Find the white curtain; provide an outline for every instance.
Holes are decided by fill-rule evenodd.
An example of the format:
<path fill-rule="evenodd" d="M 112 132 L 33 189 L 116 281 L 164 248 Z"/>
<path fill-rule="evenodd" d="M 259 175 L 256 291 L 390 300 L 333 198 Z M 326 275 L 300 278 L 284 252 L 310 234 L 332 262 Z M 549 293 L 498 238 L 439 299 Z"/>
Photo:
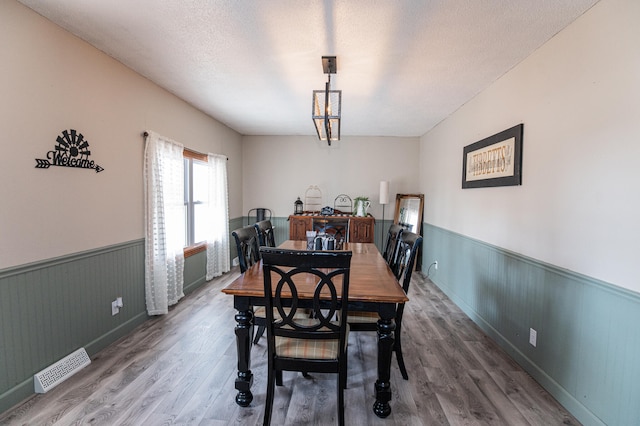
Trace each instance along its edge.
<path fill-rule="evenodd" d="M 184 222 L 185 218 L 184 195 L 184 176 L 183 145 L 165 138 L 152 132 L 148 132 L 145 149 L 144 180 L 145 198 L 145 287 L 147 311 L 149 315 L 159 315 L 168 313 L 168 307 L 176 303 L 183 297 L 184 267 Z"/>
<path fill-rule="evenodd" d="M 206 253 L 207 257 L 206 272 L 206 280 L 210 280 L 230 270 L 228 211 L 227 165 L 227 158 L 221 155 L 209 154 L 208 157 L 209 218 L 210 218 L 209 226 L 207 230 L 207 242 Z"/>

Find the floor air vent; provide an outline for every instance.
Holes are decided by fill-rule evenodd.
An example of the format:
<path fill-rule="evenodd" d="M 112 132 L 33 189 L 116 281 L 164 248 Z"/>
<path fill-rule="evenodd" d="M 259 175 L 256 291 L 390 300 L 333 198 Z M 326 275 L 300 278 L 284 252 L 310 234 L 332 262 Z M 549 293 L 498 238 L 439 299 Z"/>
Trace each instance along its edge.
<path fill-rule="evenodd" d="M 80 348 L 64 358 L 41 371 L 34 376 L 34 385 L 36 393 L 44 393 L 48 391 L 64 381 L 83 368 L 91 362 L 84 348 Z"/>

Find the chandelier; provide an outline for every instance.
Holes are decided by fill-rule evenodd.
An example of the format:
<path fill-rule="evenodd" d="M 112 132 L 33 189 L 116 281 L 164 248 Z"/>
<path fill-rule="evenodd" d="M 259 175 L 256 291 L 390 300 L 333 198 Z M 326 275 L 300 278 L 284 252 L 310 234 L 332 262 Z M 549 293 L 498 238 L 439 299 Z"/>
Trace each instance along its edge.
<path fill-rule="evenodd" d="M 312 118 L 317 133 L 320 140 L 326 140 L 330 147 L 331 141 L 340 140 L 341 102 L 341 90 L 330 90 L 331 74 L 336 74 L 337 69 L 335 56 L 322 56 L 323 72 L 328 75 L 328 80 L 325 85 L 325 90 L 313 90 Z"/>

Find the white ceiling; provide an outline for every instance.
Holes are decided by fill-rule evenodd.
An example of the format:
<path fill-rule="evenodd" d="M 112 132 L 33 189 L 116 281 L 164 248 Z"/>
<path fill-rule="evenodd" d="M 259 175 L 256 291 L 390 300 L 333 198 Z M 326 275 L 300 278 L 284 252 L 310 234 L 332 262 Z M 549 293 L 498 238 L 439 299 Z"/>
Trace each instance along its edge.
<path fill-rule="evenodd" d="M 262 0 L 18 0 L 27 6 L 203 111 L 244 135 L 315 135 L 311 114 L 311 90 L 323 89 L 327 78 L 322 69 L 321 55 L 337 55 L 337 74 L 331 76 L 332 89 L 343 90 L 342 135 L 421 136 L 513 67 L 591 7 L 599 0 L 347 0 L 340 1 Z"/>

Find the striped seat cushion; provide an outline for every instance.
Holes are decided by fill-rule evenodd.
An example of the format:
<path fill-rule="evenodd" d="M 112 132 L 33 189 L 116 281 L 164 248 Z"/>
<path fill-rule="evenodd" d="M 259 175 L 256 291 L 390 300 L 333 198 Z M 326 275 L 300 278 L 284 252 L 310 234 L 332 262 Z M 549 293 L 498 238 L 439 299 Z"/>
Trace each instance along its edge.
<path fill-rule="evenodd" d="M 338 359 L 338 354 L 339 340 L 335 339 L 328 340 L 308 339 L 296 339 L 292 338 L 276 337 L 276 352 L 279 357 L 306 359 Z"/>
<path fill-rule="evenodd" d="M 301 339 L 276 336 L 275 342 L 276 350 L 276 354 L 280 357 L 304 359 L 337 359 L 339 355 L 339 339 Z M 345 346 L 347 345 L 349 328 L 347 323 Z M 307 319 L 309 325 L 316 320 L 311 319 Z"/>
<path fill-rule="evenodd" d="M 254 317 L 266 318 L 266 310 L 264 306 L 260 306 L 255 309 L 254 313 Z M 298 319 L 309 318 L 309 314 L 307 310 L 305 309 L 299 309 L 294 317 L 294 318 Z M 274 308 L 274 312 L 275 316 L 278 316 L 277 311 L 278 310 Z M 284 311 L 289 312 L 288 308 Z"/>
<path fill-rule="evenodd" d="M 360 323 L 377 323 L 380 317 L 377 312 L 368 312 L 352 311 L 348 312 L 347 322 L 351 324 Z"/>

